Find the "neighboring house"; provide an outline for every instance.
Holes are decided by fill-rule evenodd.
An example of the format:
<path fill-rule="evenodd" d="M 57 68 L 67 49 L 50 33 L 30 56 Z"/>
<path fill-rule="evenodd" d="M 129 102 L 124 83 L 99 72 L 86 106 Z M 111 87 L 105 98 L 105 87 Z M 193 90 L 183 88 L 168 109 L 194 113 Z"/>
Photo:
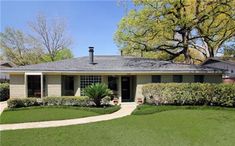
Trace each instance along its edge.
<path fill-rule="evenodd" d="M 235 83 L 235 62 L 233 61 L 227 60 L 223 60 L 219 58 L 209 58 L 206 60 L 201 64 L 202 66 L 211 67 L 224 70 L 223 78 L 223 82 L 226 83 Z"/>
<path fill-rule="evenodd" d="M 53 62 L 10 68 L 3 71 L 10 73 L 10 98 L 16 98 L 33 97 L 37 96 L 41 97 L 50 96 L 79 96 L 83 95 L 83 89 L 87 86 L 93 83 L 99 83 L 101 82 L 107 84 L 114 92 L 120 101 L 135 101 L 139 98 L 143 98 L 142 91 L 142 85 L 149 83 L 158 83 L 181 82 L 185 82 L 189 83 L 196 82 L 201 82 L 218 83 L 222 82 L 222 71 L 220 70 L 197 65 L 177 64 L 167 61 L 160 61 L 155 59 L 151 59 L 122 56 L 94 56 L 92 47 L 89 47 L 89 57 L 82 57 Z"/>
<path fill-rule="evenodd" d="M 0 71 L 6 68 L 10 68 L 15 67 L 17 66 L 13 63 L 9 61 L 0 61 Z M 0 83 L 4 82 L 8 82 L 9 80 L 9 75 L 6 73 L 0 72 Z"/>

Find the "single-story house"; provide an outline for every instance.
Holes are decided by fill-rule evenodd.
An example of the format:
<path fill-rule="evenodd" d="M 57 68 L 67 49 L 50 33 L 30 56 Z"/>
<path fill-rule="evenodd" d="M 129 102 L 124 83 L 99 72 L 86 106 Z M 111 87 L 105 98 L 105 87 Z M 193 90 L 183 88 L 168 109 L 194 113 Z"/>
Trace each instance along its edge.
<path fill-rule="evenodd" d="M 231 60 L 224 60 L 221 58 L 209 58 L 206 60 L 201 64 L 202 66 L 211 67 L 224 70 L 224 73 L 222 77 L 223 78 L 223 82 L 226 83 L 235 83 L 235 62 Z"/>
<path fill-rule="evenodd" d="M 0 70 L 2 70 L 6 68 L 10 68 L 15 67 L 17 66 L 13 63 L 9 61 L 5 61 L 1 60 L 0 63 Z M 6 73 L 0 72 L 0 83 L 6 82 L 10 81 L 8 80 L 10 79 L 8 74 Z"/>
<path fill-rule="evenodd" d="M 78 96 L 83 95 L 83 89 L 87 86 L 94 83 L 99 83 L 101 82 L 107 84 L 110 89 L 113 90 L 115 95 L 119 98 L 120 102 L 129 101 L 135 101 L 139 98 L 143 98 L 142 91 L 142 85 L 149 83 L 158 83 L 181 82 L 185 82 L 190 83 L 195 82 L 222 83 L 222 71 L 220 70 L 209 67 L 197 65 L 193 65 L 174 63 L 167 61 L 161 61 L 154 59 L 148 59 L 139 57 L 123 56 L 94 56 L 94 48 L 89 46 L 89 56 L 70 59 L 59 61 L 24 66 L 6 69 L 2 71 L 10 73 L 10 98 L 22 98 L 39 96 L 37 97 L 56 96 Z"/>

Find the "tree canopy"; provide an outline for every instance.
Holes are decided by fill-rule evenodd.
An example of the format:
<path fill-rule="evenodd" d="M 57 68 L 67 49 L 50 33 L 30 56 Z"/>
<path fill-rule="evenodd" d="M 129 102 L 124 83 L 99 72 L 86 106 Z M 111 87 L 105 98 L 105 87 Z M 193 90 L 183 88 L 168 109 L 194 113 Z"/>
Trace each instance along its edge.
<path fill-rule="evenodd" d="M 37 45 L 36 41 L 30 38 L 24 33 L 19 30 L 18 30 L 11 28 L 6 28 L 5 31 L 0 33 L 1 41 L 0 40 L 1 55 L 2 59 L 5 59 L 10 61 L 16 64 L 17 65 L 22 65 L 33 64 L 41 62 L 41 57 L 43 53 L 43 50 Z"/>
<path fill-rule="evenodd" d="M 120 22 L 115 35 L 115 40 L 120 49 L 124 50 L 124 53 L 131 54 L 136 54 L 132 52 L 138 52 L 142 51 L 147 52 L 155 52 L 158 54 L 164 54 L 167 60 L 173 60 L 183 55 L 183 57 L 186 63 L 195 63 L 195 61 L 202 61 L 208 57 L 214 57 L 218 50 L 222 47 L 224 43 L 228 43 L 235 34 L 235 9 L 234 11 L 235 0 L 222 0 L 218 1 L 210 0 L 205 1 L 197 0 L 157 0 L 153 1 L 145 0 L 134 0 L 135 8 L 130 11 Z"/>
<path fill-rule="evenodd" d="M 11 61 L 17 65 L 21 65 L 34 64 L 42 62 L 56 61 L 73 57 L 72 50 L 68 49 L 71 43 L 71 39 L 67 36 L 64 21 L 60 20 L 61 19 L 56 20 L 48 21 L 46 17 L 42 15 L 38 15 L 35 21 L 31 22 L 30 25 L 32 32 L 28 33 L 24 33 L 24 32 L 11 27 L 6 28 L 5 31 L 0 33 L 1 40 L 0 42 L 1 54 L 2 58 Z"/>
<path fill-rule="evenodd" d="M 41 14 L 37 16 L 35 21 L 29 23 L 30 28 L 31 28 L 34 33 L 30 36 L 34 39 L 37 40 L 37 41 L 50 58 L 50 61 L 54 61 L 58 59 L 58 53 L 65 52 L 67 51 L 61 51 L 64 49 L 68 48 L 71 43 L 71 40 L 67 35 L 65 30 L 66 26 L 63 20 L 61 19 L 55 19 L 51 21 L 47 21 L 49 20 L 43 15 Z"/>

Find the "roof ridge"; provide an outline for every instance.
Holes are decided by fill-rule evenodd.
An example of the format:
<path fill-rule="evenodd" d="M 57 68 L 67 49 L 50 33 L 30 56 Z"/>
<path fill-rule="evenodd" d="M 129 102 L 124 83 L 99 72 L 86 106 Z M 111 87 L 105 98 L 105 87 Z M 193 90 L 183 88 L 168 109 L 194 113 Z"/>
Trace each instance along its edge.
<path fill-rule="evenodd" d="M 223 62 L 228 63 L 234 65 L 235 65 L 235 61 L 228 60 L 224 60 L 217 57 L 218 58 L 214 57 L 211 57 L 207 58 L 203 63 L 202 61 L 201 65 L 204 65 L 207 61 L 212 60 Z"/>

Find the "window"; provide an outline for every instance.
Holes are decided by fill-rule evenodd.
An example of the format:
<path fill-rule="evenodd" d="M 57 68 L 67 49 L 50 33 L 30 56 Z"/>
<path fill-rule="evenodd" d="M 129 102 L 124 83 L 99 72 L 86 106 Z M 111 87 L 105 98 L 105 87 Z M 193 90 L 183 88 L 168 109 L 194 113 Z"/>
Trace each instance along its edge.
<path fill-rule="evenodd" d="M 62 96 L 74 96 L 74 76 L 62 76 Z"/>
<path fill-rule="evenodd" d="M 204 81 L 204 76 L 202 75 L 194 75 L 194 82 L 196 82 L 203 83 Z"/>
<path fill-rule="evenodd" d="M 80 76 L 80 81 L 81 95 L 84 96 L 84 91 L 83 93 L 84 89 L 85 88 L 90 85 L 97 83 L 101 83 L 101 76 Z"/>
<path fill-rule="evenodd" d="M 117 77 L 111 76 L 109 76 L 108 79 L 108 88 L 114 91 L 117 91 Z"/>
<path fill-rule="evenodd" d="M 161 83 L 161 76 L 159 75 L 153 75 L 152 78 L 152 83 Z"/>
<path fill-rule="evenodd" d="M 173 82 L 180 83 L 182 82 L 182 75 L 173 75 Z"/>
<path fill-rule="evenodd" d="M 64 79 L 65 83 L 65 90 L 74 90 L 74 78 L 71 76 L 65 77 L 65 81 Z"/>
<path fill-rule="evenodd" d="M 27 81 L 28 83 L 27 82 L 28 97 L 41 97 L 41 76 L 39 75 L 28 75 L 27 77 Z"/>

